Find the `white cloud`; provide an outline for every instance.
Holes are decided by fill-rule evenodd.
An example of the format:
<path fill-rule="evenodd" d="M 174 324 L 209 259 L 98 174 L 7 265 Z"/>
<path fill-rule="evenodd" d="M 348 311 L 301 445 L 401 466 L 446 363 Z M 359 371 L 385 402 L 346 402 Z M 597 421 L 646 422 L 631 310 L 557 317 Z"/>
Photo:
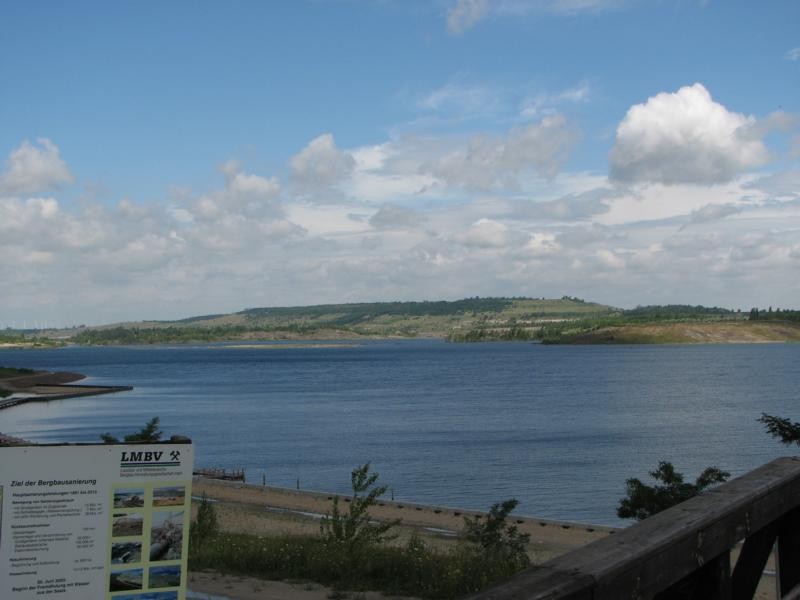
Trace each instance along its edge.
<path fill-rule="evenodd" d="M 586 220 L 609 211 L 609 203 L 617 194 L 609 188 L 597 188 L 589 191 L 566 195 L 554 200 L 546 201 L 519 201 L 515 203 L 517 214 L 528 218 L 559 221 L 565 221 Z"/>
<path fill-rule="evenodd" d="M 557 174 L 578 135 L 575 130 L 562 114 L 544 117 L 540 122 L 512 130 L 505 136 L 482 135 L 471 138 L 468 143 L 452 152 L 423 164 L 421 170 L 432 175 L 448 184 L 468 189 L 487 190 L 502 188 L 516 187 L 519 175 L 524 172 L 533 172 L 542 177 L 551 178 Z"/>
<path fill-rule="evenodd" d="M 324 200 L 324 197 L 313 194 L 313 192 L 324 192 L 332 186 L 349 177 L 355 168 L 356 162 L 350 154 L 337 148 L 332 134 L 326 133 L 315 138 L 300 152 L 291 159 L 292 177 L 295 184 L 303 191 L 311 194 L 309 199 L 317 201 Z"/>
<path fill-rule="evenodd" d="M 373 227 L 381 229 L 416 228 L 425 221 L 425 217 L 421 214 L 411 209 L 387 203 L 382 205 L 378 211 L 370 217 L 369 222 Z"/>
<path fill-rule="evenodd" d="M 607 248 L 603 248 L 596 251 L 595 255 L 602 265 L 611 269 L 624 269 L 626 265 L 625 260 L 612 250 Z"/>
<path fill-rule="evenodd" d="M 611 179 L 624 183 L 661 183 L 669 185 L 686 183 L 708 185 L 728 182 L 745 170 L 762 165 L 768 160 L 768 152 L 762 141 L 754 136 L 752 129 L 756 123 L 754 118 L 732 112 L 713 100 L 710 94 L 701 83 L 679 89 L 676 93 L 661 93 L 651 98 L 645 103 L 632 106 L 617 129 L 616 140 L 610 154 Z"/>
<path fill-rule="evenodd" d="M 218 169 L 225 175 L 225 189 L 212 191 L 196 199 L 184 198 L 192 217 L 196 219 L 208 221 L 239 214 L 251 216 L 270 217 L 281 217 L 284 212 L 280 200 L 280 184 L 275 177 L 265 178 L 257 175 L 241 173 L 239 163 L 230 160 Z"/>
<path fill-rule="evenodd" d="M 456 0 L 455 5 L 450 8 L 447 13 L 447 26 L 450 33 L 456 34 L 460 34 L 471 28 L 487 16 L 490 7 L 489 0 Z"/>
<path fill-rule="evenodd" d="M 453 239 L 462 245 L 479 248 L 502 248 L 508 245 L 513 236 L 506 225 L 490 219 L 482 218 L 471 225 L 466 231 L 460 232 L 454 235 Z"/>
<path fill-rule="evenodd" d="M 7 320 L 33 314 L 56 322 L 111 322 L 122 319 L 183 317 L 246 307 L 389 299 L 435 299 L 482 295 L 560 296 L 566 293 L 619 305 L 677 302 L 748 306 L 758 303 L 800 306 L 800 201 L 796 171 L 776 172 L 768 176 L 744 175 L 711 187 L 686 184 L 614 187 L 604 175 L 566 172 L 550 180 L 553 147 L 575 133 L 563 116 L 497 135 L 405 137 L 355 149 L 337 149 L 331 137 L 316 146 L 349 156 L 354 164 L 332 179 L 337 202 L 316 203 L 291 175 L 293 185 L 282 186 L 277 178 L 245 172 L 235 160 L 219 167 L 224 179 L 214 190 L 175 190 L 162 202 L 122 198 L 112 205 L 89 197 L 78 203 L 55 197 L 0 196 L 0 275 L 6 283 L 2 316 Z"/>
<path fill-rule="evenodd" d="M 692 211 L 689 216 L 689 224 L 707 223 L 719 220 L 737 213 L 741 212 L 742 208 L 733 204 L 727 203 L 723 204 L 708 204 L 698 209 Z"/>
<path fill-rule="evenodd" d="M 459 76 L 443 85 L 427 93 L 416 102 L 416 107 L 424 111 L 433 111 L 443 113 L 449 116 L 466 117 L 489 116 L 501 111 L 504 107 L 508 90 L 485 85 L 469 84 L 462 82 L 463 77 Z"/>
<path fill-rule="evenodd" d="M 58 147 L 46 138 L 40 138 L 35 145 L 26 140 L 15 150 L 10 153 L 6 163 L 6 171 L 0 175 L 0 194 L 33 194 L 58 188 L 66 184 L 72 183 L 74 179 L 66 164 L 60 156 Z"/>
<path fill-rule="evenodd" d="M 588 82 L 584 81 L 575 86 L 555 93 L 548 93 L 540 92 L 524 99 L 522 105 L 520 112 L 521 116 L 528 118 L 537 117 L 541 115 L 553 114 L 558 106 L 567 103 L 582 103 L 588 101 L 591 93 L 591 90 Z"/>
<path fill-rule="evenodd" d="M 523 248 L 522 252 L 533 257 L 544 257 L 556 254 L 562 251 L 562 247 L 558 242 L 555 234 L 547 232 L 534 232 L 531 236 Z"/>
<path fill-rule="evenodd" d="M 800 47 L 797 47 L 790 50 L 786 53 L 785 57 L 787 60 L 796 61 L 800 60 Z"/>
<path fill-rule="evenodd" d="M 517 17 L 535 13 L 568 16 L 576 15 L 582 13 L 591 13 L 616 8 L 630 3 L 630 0 L 457 0 L 447 13 L 447 25 L 450 33 L 460 34 L 470 29 L 492 14 Z"/>
<path fill-rule="evenodd" d="M 0 231 L 9 234 L 13 232 L 20 234 L 28 230 L 33 233 L 40 228 L 42 223 L 54 220 L 59 215 L 59 206 L 57 200 L 50 198 L 30 198 L 24 201 L 13 198 L 0 198 Z"/>
<path fill-rule="evenodd" d="M 796 199 L 800 198 L 800 170 L 788 170 L 761 177 L 745 185 L 745 188 L 763 191 L 776 199 L 787 200 Z"/>

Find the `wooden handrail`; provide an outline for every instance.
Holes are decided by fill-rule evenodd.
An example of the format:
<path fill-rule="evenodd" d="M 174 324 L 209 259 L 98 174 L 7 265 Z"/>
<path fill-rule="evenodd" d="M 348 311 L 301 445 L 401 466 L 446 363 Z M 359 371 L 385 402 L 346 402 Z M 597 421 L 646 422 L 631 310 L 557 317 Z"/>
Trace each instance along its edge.
<path fill-rule="evenodd" d="M 787 457 L 774 460 L 750 472 L 619 532 L 520 573 L 508 580 L 472 596 L 471 600 L 634 600 L 681 598 L 740 600 L 752 598 L 768 557 L 777 539 L 778 545 L 777 575 L 782 598 L 788 597 L 792 589 L 800 583 L 800 458 Z M 741 539 L 745 542 L 733 573 L 730 567 L 730 551 Z"/>

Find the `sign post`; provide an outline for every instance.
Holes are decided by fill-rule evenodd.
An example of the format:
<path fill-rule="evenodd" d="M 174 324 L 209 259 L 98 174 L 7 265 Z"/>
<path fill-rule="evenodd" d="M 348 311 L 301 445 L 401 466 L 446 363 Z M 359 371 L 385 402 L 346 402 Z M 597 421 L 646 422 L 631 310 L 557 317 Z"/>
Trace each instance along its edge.
<path fill-rule="evenodd" d="M 43 598 L 58 600 L 184 600 L 186 594 L 193 446 L 188 441 L 149 444 L 55 445 L 15 447 L 0 447 L 0 597 L 4 600 L 29 600 Z"/>

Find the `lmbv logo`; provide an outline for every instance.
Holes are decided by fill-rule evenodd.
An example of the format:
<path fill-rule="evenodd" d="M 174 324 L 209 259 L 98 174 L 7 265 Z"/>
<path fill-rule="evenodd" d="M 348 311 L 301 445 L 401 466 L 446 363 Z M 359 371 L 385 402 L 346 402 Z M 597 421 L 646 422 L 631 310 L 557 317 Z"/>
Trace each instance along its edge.
<path fill-rule="evenodd" d="M 139 463 L 144 462 L 160 462 L 163 455 L 163 451 L 149 452 L 142 451 L 138 452 L 134 451 L 129 452 L 127 451 L 122 451 L 121 462 L 135 462 Z M 173 456 L 173 461 L 178 459 Z M 179 452 L 178 457 L 179 459 Z"/>

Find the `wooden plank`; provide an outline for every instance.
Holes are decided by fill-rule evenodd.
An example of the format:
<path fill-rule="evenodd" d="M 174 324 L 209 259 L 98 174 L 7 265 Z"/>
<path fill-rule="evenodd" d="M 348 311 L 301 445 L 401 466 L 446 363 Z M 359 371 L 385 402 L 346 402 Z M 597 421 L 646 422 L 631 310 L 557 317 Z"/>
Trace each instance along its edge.
<path fill-rule="evenodd" d="M 594 579 L 573 570 L 561 571 L 548 566 L 541 566 L 528 569 L 508 580 L 469 597 L 469 599 L 496 600 L 592 600 L 592 590 L 594 586 Z"/>
<path fill-rule="evenodd" d="M 651 598 L 727 552 L 740 540 L 770 524 L 800 504 L 800 458 L 788 457 L 775 460 L 712 490 L 617 533 L 550 561 L 545 565 L 552 573 L 569 574 L 583 582 L 593 580 L 595 585 L 593 600 L 617 600 L 621 598 Z M 526 572 L 473 598 L 483 600 L 513 598 L 566 598 L 570 596 L 545 595 L 544 581 Z M 504 591 L 517 594 L 528 585 L 528 595 L 503 596 Z"/>

